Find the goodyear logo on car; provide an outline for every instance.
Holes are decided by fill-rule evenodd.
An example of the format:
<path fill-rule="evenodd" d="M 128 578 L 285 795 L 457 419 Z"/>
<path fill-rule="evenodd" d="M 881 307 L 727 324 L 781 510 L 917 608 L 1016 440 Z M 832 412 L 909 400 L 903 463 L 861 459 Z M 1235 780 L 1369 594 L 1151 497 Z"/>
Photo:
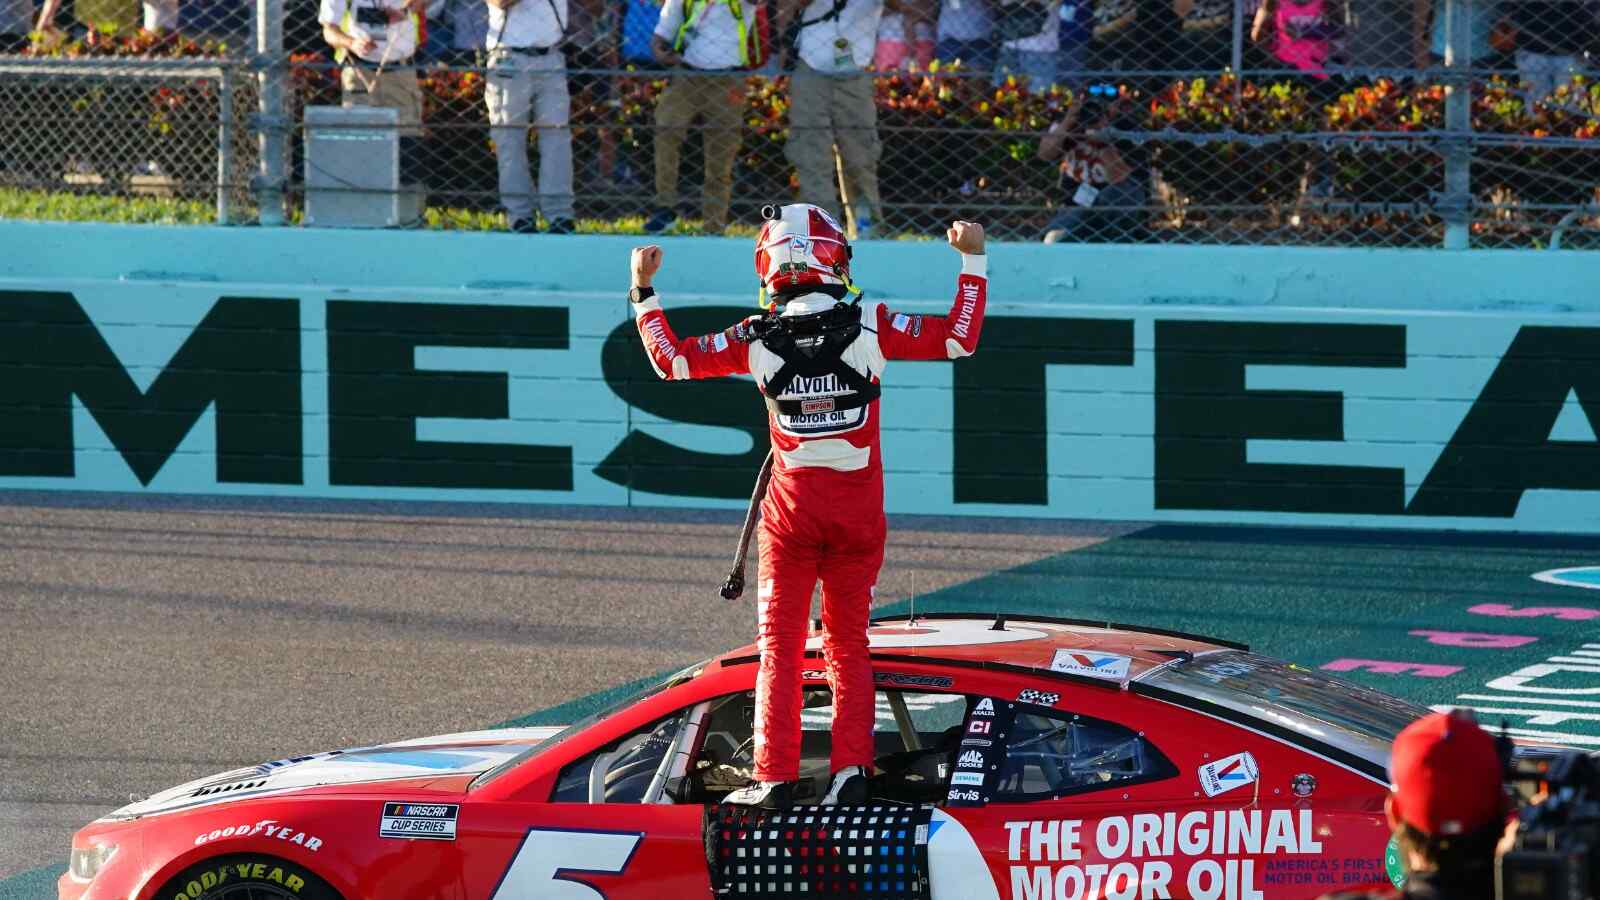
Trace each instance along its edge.
<path fill-rule="evenodd" d="M 380 836 L 388 838 L 414 838 L 444 840 L 455 840 L 459 805 L 394 802 L 385 802 L 380 824 Z"/>

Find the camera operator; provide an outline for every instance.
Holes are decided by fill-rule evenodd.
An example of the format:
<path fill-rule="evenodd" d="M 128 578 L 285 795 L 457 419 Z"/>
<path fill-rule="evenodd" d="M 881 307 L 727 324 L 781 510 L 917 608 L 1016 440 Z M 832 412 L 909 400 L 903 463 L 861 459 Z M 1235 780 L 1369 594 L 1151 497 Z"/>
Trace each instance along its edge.
<path fill-rule="evenodd" d="M 1113 140 L 1102 133 L 1107 130 L 1135 125 L 1129 119 L 1134 107 L 1131 96 L 1113 84 L 1094 84 L 1075 92 L 1066 116 L 1050 128 L 1041 140 L 1037 156 L 1045 162 L 1059 159 L 1062 207 L 1046 227 L 1042 242 L 1141 242 L 1144 238 L 1149 173 L 1146 150 L 1130 142 Z"/>
<path fill-rule="evenodd" d="M 1492 900 L 1495 896 L 1494 860 L 1512 805 L 1504 785 L 1503 765 L 1496 739 L 1479 727 L 1467 711 L 1459 710 L 1425 716 L 1405 728 L 1394 741 L 1390 766 L 1392 792 L 1385 805 L 1386 816 L 1398 844 L 1407 875 L 1400 897 L 1410 900 Z M 1335 894 L 1329 898 L 1396 897 L 1389 891 L 1371 894 Z"/>
<path fill-rule="evenodd" d="M 320 0 L 318 16 L 325 42 L 335 50 L 335 56 L 341 66 L 342 105 L 346 107 L 376 107 L 397 109 L 398 164 L 401 183 L 420 181 L 423 100 L 413 59 L 420 46 L 427 0 Z"/>
<path fill-rule="evenodd" d="M 421 137 L 422 98 L 413 61 L 418 46 L 427 0 L 321 0 L 318 17 L 326 43 L 335 50 L 335 57 L 341 65 L 342 105 L 396 108 L 402 138 L 416 139 Z"/>

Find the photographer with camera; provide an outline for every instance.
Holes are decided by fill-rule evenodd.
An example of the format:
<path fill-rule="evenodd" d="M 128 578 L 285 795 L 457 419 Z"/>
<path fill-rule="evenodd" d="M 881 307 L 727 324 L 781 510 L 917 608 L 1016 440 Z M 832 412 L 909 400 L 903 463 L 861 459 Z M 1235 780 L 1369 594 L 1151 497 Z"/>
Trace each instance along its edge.
<path fill-rule="evenodd" d="M 800 201 L 822 207 L 839 222 L 847 222 L 838 184 L 843 179 L 856 239 L 868 238 L 883 216 L 877 164 L 883 152 L 878 130 L 873 78 L 868 70 L 873 61 L 884 0 L 777 0 L 777 32 L 787 37 L 792 34 L 796 61 L 789 84 L 789 133 L 784 155 L 796 169 Z"/>
<path fill-rule="evenodd" d="M 1128 120 L 1135 107 L 1132 95 L 1113 84 L 1093 84 L 1075 92 L 1066 116 L 1051 127 L 1042 139 L 1036 157 L 1047 162 L 1060 159 L 1061 209 L 1046 226 L 1043 243 L 1104 242 L 1134 243 L 1144 240 L 1149 170 L 1145 148 L 1126 141 L 1118 141 L 1106 134 L 1107 130 L 1137 124 Z"/>
<path fill-rule="evenodd" d="M 1499 743 L 1463 709 L 1426 716 L 1406 727 L 1394 740 L 1390 764 L 1391 792 L 1384 809 L 1405 866 L 1406 880 L 1398 895 L 1393 892 L 1330 895 L 1323 900 L 1347 900 L 1354 897 L 1403 897 L 1409 900 L 1492 900 L 1495 896 L 1495 855 L 1512 806 L 1504 784 L 1504 770 Z"/>
<path fill-rule="evenodd" d="M 360 106 L 391 108 L 398 110 L 399 133 L 402 139 L 402 172 L 413 167 L 407 160 L 415 154 L 414 141 L 421 138 L 422 99 L 413 58 L 419 46 L 422 19 L 428 0 L 321 0 L 318 17 L 326 44 L 333 48 L 341 69 L 342 102 L 345 107 Z"/>

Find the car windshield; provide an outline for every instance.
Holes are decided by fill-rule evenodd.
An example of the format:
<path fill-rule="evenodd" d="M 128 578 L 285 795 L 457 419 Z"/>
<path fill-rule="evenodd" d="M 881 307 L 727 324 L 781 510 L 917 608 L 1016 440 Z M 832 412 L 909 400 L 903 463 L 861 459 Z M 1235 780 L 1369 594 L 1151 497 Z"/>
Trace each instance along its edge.
<path fill-rule="evenodd" d="M 1220 651 L 1154 670 L 1142 683 L 1203 700 L 1266 722 L 1282 726 L 1387 767 L 1391 744 L 1401 729 L 1429 712 L 1425 707 L 1350 682 L 1328 677 L 1294 664 L 1244 651 Z"/>
<path fill-rule="evenodd" d="M 520 765 L 524 762 L 557 746 L 579 733 L 623 710 L 631 707 L 667 690 L 674 688 L 690 680 L 702 670 L 707 663 L 700 662 L 680 670 L 640 690 L 625 695 L 622 699 L 586 716 L 577 719 L 549 738 L 535 745 L 478 776 L 469 786 L 469 790 L 479 788 Z"/>

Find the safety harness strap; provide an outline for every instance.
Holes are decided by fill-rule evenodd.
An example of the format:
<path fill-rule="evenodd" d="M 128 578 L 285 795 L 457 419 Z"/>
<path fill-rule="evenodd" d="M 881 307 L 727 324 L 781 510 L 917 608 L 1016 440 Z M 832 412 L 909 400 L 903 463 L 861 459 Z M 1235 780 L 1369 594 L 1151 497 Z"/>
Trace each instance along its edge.
<path fill-rule="evenodd" d="M 796 335 L 787 328 L 772 329 L 761 342 L 784 363 L 761 389 L 769 410 L 777 415 L 796 416 L 855 409 L 871 403 L 881 395 L 881 387 L 843 361 L 843 353 L 863 330 L 858 319 L 845 327 L 823 328 L 817 334 L 801 336 L 798 340 L 808 342 L 808 346 L 822 345 L 809 354 L 798 345 Z M 816 378 L 832 374 L 850 392 L 834 396 L 806 399 L 779 399 L 797 377 Z M 854 312 L 859 308 L 851 305 L 850 310 Z"/>

